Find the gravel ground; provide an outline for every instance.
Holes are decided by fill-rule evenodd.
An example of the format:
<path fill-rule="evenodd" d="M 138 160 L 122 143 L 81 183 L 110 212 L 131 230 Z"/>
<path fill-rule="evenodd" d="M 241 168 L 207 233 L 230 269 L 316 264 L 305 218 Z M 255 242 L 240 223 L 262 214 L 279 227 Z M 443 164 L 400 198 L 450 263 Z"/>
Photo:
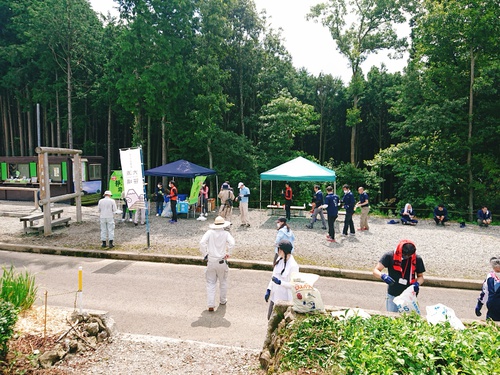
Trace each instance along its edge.
<path fill-rule="evenodd" d="M 313 230 L 305 228 L 309 218 L 302 217 L 292 218 L 290 224 L 296 235 L 295 256 L 299 264 L 304 264 L 370 271 L 384 252 L 394 249 L 399 241 L 406 238 L 414 241 L 427 269 L 426 275 L 443 277 L 482 280 L 489 269 L 488 261 L 491 256 L 500 255 L 498 245 L 500 227 L 480 228 L 472 223 L 461 229 L 457 223 L 451 223 L 445 227 L 437 227 L 432 220 L 421 220 L 417 226 L 388 225 L 389 218 L 369 217 L 370 231 L 357 232 L 355 236 L 344 237 L 337 235 L 337 243 L 328 243 L 320 223 L 316 223 Z M 160 338 L 152 339 L 134 336 L 117 335 L 112 345 L 104 346 L 89 358 L 77 356 L 70 361 L 71 365 L 64 371 L 85 374 L 129 374 L 146 371 L 151 374 L 259 374 L 257 354 L 253 349 L 248 349 L 214 346 L 209 344 Z M 177 224 L 169 224 L 166 218 L 150 216 L 150 248 L 147 248 L 146 226 L 117 220 L 115 232 L 115 251 L 126 251 L 136 253 L 172 254 L 199 256 L 198 242 L 216 215 L 210 212 L 207 222 L 181 216 Z M 48 237 L 23 233 L 19 217 L 30 213 L 33 209 L 32 204 L 0 201 L 0 214 L 2 221 L 0 232 L 0 242 L 16 243 L 100 250 L 98 213 L 95 207 L 82 207 L 83 223 L 76 223 L 75 207 L 55 204 L 64 209 L 63 217 L 71 216 L 72 220 L 70 227 L 55 230 L 54 234 Z M 265 261 L 271 261 L 273 257 L 273 246 L 276 233 L 275 216 L 269 216 L 267 210 L 250 210 L 251 228 L 241 227 L 237 209 L 235 209 L 231 231 L 237 243 L 232 258 Z M 354 216 L 355 227 L 359 227 L 359 216 Z"/>

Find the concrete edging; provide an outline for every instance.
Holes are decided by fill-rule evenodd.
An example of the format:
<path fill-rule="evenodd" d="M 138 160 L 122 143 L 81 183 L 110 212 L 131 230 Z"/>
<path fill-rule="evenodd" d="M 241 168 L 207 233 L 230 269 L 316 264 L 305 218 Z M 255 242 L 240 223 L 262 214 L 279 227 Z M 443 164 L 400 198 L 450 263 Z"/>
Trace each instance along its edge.
<path fill-rule="evenodd" d="M 204 266 L 206 264 L 200 257 L 190 256 L 183 256 L 159 254 L 141 254 L 116 251 L 90 250 L 67 248 L 60 248 L 45 246 L 24 245 L 5 243 L 0 243 L 0 250 L 41 254 L 96 258 L 117 260 L 144 261 L 162 263 L 171 263 L 175 264 Z M 371 272 L 365 271 L 312 266 L 305 265 L 300 267 L 302 272 L 313 273 L 326 277 L 333 277 L 357 280 L 376 281 Z M 482 286 L 482 281 L 476 280 L 456 279 L 425 276 L 425 286 L 457 289 L 474 290 L 480 290 Z M 229 266 L 233 268 L 260 270 L 272 271 L 272 262 L 265 262 L 235 259 L 230 259 Z"/>

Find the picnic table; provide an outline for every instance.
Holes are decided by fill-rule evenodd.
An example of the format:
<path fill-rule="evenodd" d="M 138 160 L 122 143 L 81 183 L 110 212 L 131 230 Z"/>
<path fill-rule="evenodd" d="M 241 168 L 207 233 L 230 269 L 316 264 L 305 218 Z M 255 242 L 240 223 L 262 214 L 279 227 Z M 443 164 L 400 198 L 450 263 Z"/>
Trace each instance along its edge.
<path fill-rule="evenodd" d="M 37 213 L 28 215 L 20 218 L 20 221 L 23 222 L 23 228 L 25 233 L 36 230 L 37 231 L 43 230 L 44 226 L 43 223 L 41 224 L 34 223 L 39 220 L 43 220 L 44 216 L 43 212 Z M 61 218 L 61 214 L 63 213 L 63 209 L 56 209 L 51 211 L 51 215 L 52 219 L 51 223 L 52 227 L 63 226 L 63 225 L 68 226 L 71 218 Z"/>
<path fill-rule="evenodd" d="M 302 206 L 290 206 L 290 209 L 291 213 L 294 212 L 297 214 L 293 216 L 303 216 L 302 212 L 303 213 L 305 209 L 306 211 L 306 206 L 305 204 Z M 270 204 L 272 205 L 267 205 L 267 209 L 271 209 L 271 216 L 275 216 L 275 210 L 278 210 L 278 212 L 286 210 L 284 205 L 274 205 Z"/>

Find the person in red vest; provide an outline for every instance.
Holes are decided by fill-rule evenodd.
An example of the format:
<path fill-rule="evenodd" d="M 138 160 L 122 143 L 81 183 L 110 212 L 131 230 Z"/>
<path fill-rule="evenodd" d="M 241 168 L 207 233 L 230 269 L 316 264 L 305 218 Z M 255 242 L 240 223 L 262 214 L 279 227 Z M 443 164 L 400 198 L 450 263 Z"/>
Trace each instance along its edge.
<path fill-rule="evenodd" d="M 172 214 L 172 219 L 168 222 L 172 223 L 176 223 L 177 221 L 177 210 L 176 212 L 177 204 L 177 198 L 178 194 L 176 186 L 174 181 L 170 181 L 169 184 L 170 191 L 169 194 L 170 201 Z"/>
<path fill-rule="evenodd" d="M 285 186 L 286 188 L 284 193 L 285 203 L 285 215 L 287 220 L 290 220 L 291 216 L 290 212 L 290 208 L 292 204 L 293 195 L 292 188 L 291 188 L 289 183 L 287 182 L 286 181 Z"/>

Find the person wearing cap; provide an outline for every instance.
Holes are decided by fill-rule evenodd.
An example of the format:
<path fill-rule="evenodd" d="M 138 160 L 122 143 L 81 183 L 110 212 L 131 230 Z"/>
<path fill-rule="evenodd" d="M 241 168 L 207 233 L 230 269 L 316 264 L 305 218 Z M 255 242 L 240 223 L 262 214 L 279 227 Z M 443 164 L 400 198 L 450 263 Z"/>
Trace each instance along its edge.
<path fill-rule="evenodd" d="M 283 240 L 288 240 L 292 245 L 292 253 L 293 249 L 295 238 L 294 234 L 290 227 L 287 223 L 287 218 L 281 217 L 276 221 L 277 227 L 277 233 L 275 243 L 275 256 L 273 262 L 273 266 L 276 262 L 278 257 L 278 249 L 279 243 Z"/>
<path fill-rule="evenodd" d="M 224 306 L 227 302 L 227 287 L 228 267 L 227 260 L 235 244 L 235 240 L 228 230 L 223 230 L 231 224 L 220 216 L 216 216 L 214 223 L 209 225 L 209 230 L 203 236 L 200 242 L 200 250 L 201 254 L 207 261 L 207 267 L 205 272 L 207 295 L 207 299 L 208 311 L 214 311 L 215 305 L 215 300 L 217 281 L 219 281 L 220 292 L 219 293 L 219 304 Z"/>
<path fill-rule="evenodd" d="M 100 199 L 98 203 L 98 208 L 100 220 L 100 236 L 102 243 L 101 247 L 104 248 L 107 246 L 107 240 L 109 240 L 109 248 L 113 248 L 115 222 L 113 214 L 117 211 L 116 201 L 111 198 L 112 194 L 108 189 L 104 193 L 104 198 Z"/>
<path fill-rule="evenodd" d="M 269 305 L 268 314 L 267 318 L 270 319 L 274 306 L 277 301 L 292 301 L 293 296 L 292 293 L 292 286 L 291 279 L 292 273 L 296 273 L 299 272 L 299 267 L 292 254 L 293 247 L 290 241 L 286 240 L 282 240 L 278 246 L 278 258 L 274 266 L 272 277 L 265 294 L 265 301 L 267 302 L 271 301 Z"/>
<path fill-rule="evenodd" d="M 386 309 L 390 312 L 398 312 L 398 309 L 393 300 L 412 284 L 414 287 L 414 291 L 418 294 L 420 285 L 424 283 L 424 277 L 425 267 L 422 258 L 416 254 L 416 246 L 411 240 L 401 240 L 397 246 L 395 251 L 389 251 L 383 255 L 376 266 L 373 271 L 373 275 L 388 284 L 388 289 L 386 303 Z M 387 267 L 388 274 L 381 272 Z"/>
<path fill-rule="evenodd" d="M 486 304 L 487 310 L 486 319 L 490 319 L 494 321 L 500 321 L 500 257 L 493 257 L 490 260 L 490 264 L 492 269 L 487 275 L 483 283 L 481 292 L 476 304 L 475 313 L 478 317 L 482 315 L 481 310 L 484 304 Z"/>
<path fill-rule="evenodd" d="M 228 183 L 224 183 L 221 188 L 220 193 L 219 191 L 218 198 L 220 199 L 221 205 L 219 211 L 219 215 L 223 217 L 227 221 L 231 222 L 233 202 L 235 198 L 234 194 L 230 187 Z"/>
<path fill-rule="evenodd" d="M 249 188 L 244 185 L 243 182 L 239 182 L 238 186 L 239 190 L 239 194 L 236 198 L 237 201 L 238 199 L 240 203 L 239 205 L 241 222 L 240 226 L 243 226 L 250 227 L 250 224 L 248 218 L 248 204 L 249 200 L 250 192 Z"/>

